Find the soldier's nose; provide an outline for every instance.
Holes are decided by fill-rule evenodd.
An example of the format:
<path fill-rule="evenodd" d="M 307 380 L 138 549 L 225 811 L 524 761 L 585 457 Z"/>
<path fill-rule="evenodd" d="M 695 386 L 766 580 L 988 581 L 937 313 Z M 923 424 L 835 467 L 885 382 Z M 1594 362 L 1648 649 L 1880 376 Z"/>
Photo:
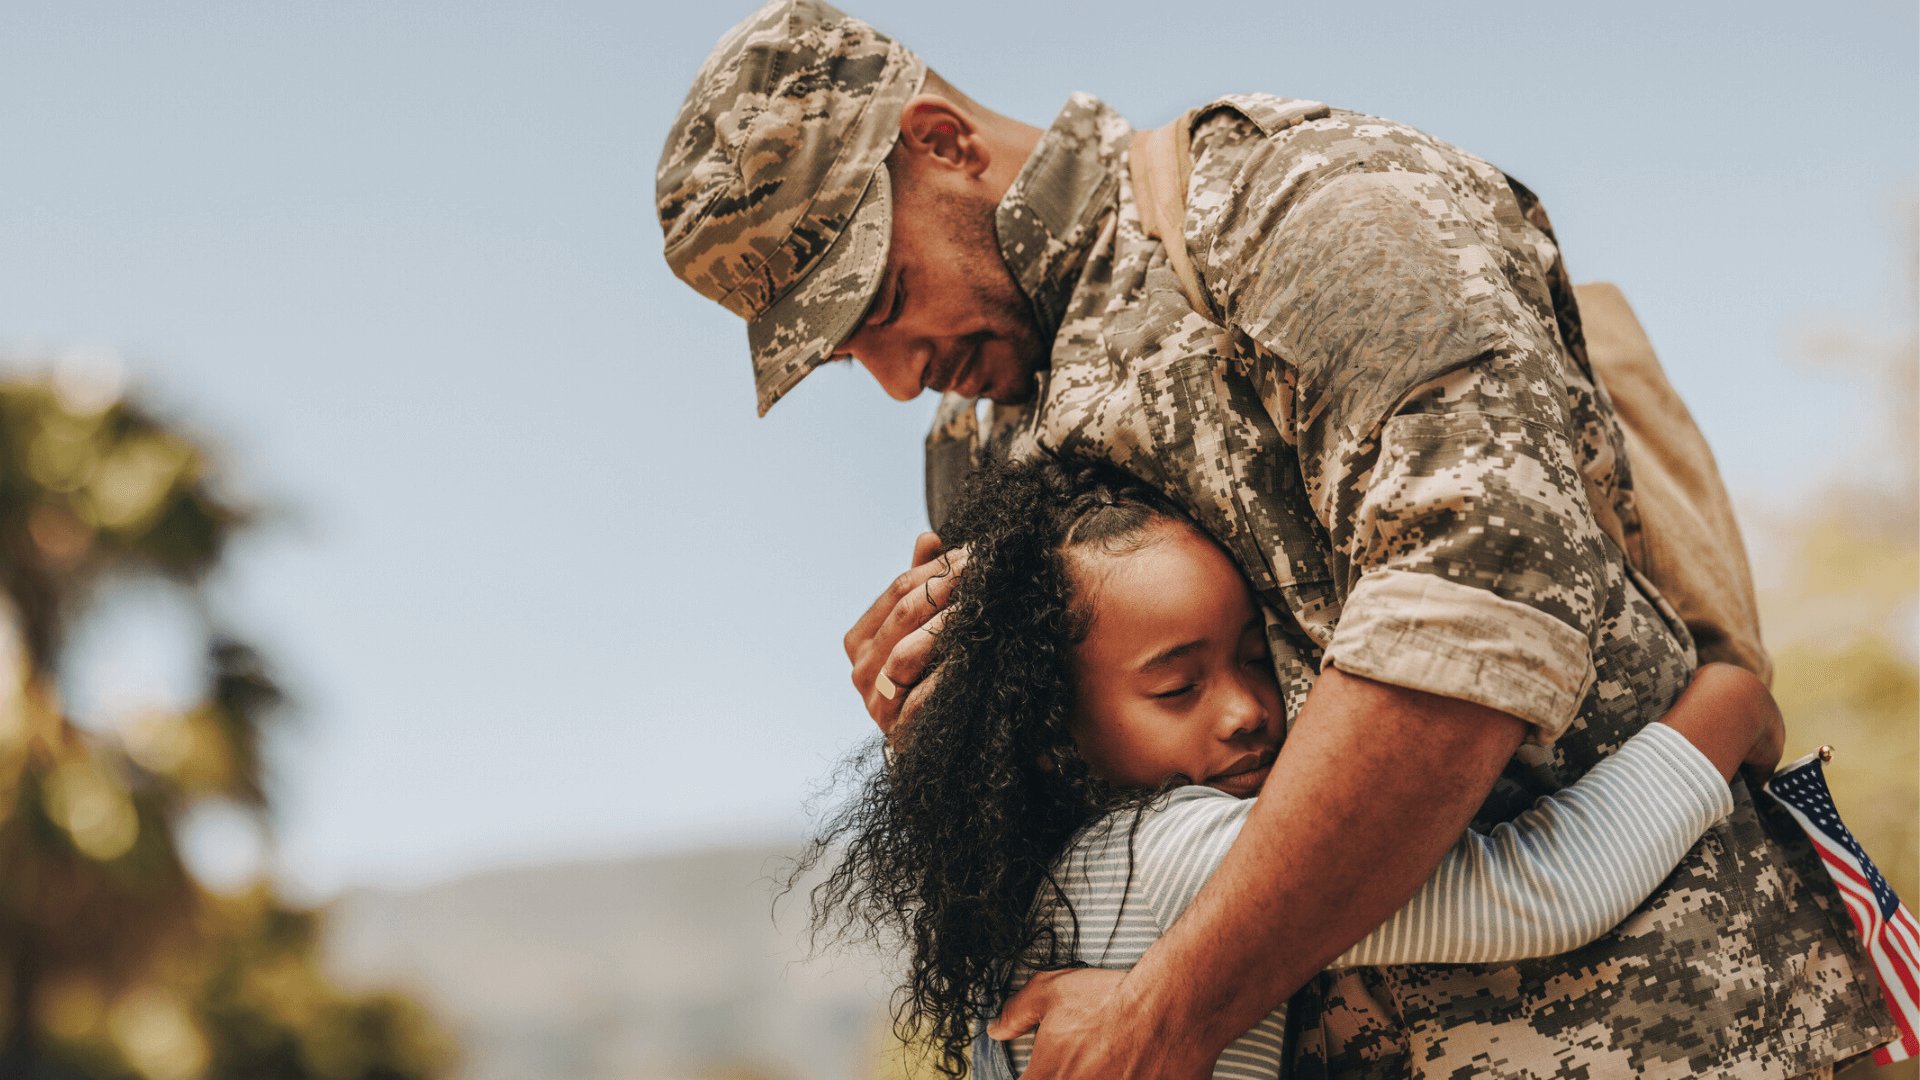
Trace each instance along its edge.
<path fill-rule="evenodd" d="M 919 394 L 922 388 L 920 382 L 920 368 L 914 366 L 905 358 L 897 354 L 890 358 L 885 353 L 877 354 L 856 353 L 856 357 L 876 380 L 890 397 L 902 401 L 911 400 Z"/>

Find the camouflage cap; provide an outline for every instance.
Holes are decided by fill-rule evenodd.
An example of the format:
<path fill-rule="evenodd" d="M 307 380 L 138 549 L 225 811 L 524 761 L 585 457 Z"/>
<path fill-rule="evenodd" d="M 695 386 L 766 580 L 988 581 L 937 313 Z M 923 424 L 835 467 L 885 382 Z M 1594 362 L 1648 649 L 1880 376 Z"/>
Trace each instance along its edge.
<path fill-rule="evenodd" d="M 885 159 L 897 140 L 901 110 L 922 85 L 927 67 L 916 55 L 868 25 L 816 0 L 773 0 L 723 37 L 702 67 L 673 125 L 657 171 L 657 206 L 665 236 L 665 256 L 678 277 L 748 321 L 760 414 L 851 335 L 878 290 L 891 232 L 891 197 Z"/>

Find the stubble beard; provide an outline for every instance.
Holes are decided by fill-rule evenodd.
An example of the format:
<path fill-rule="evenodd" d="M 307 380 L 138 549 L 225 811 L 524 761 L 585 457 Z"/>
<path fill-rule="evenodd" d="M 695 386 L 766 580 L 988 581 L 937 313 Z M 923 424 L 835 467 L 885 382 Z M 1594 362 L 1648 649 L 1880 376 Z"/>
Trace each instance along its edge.
<path fill-rule="evenodd" d="M 960 267 L 969 287 L 974 305 L 986 316 L 987 327 L 973 335 L 983 363 L 992 357 L 989 376 L 979 394 L 1001 404 L 1020 404 L 1030 399 L 1035 391 L 1034 374 L 1043 364 L 1048 353 L 1030 301 L 1014 280 L 1002 254 L 995 226 L 997 204 L 987 200 L 948 196 L 943 199 L 952 242 L 960 253 Z"/>

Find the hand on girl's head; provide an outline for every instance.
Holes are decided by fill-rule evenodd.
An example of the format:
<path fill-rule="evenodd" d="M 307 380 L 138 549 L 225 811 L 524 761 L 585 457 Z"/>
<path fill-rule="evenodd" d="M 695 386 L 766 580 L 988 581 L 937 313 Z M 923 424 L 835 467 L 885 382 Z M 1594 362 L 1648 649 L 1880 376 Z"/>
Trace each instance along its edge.
<path fill-rule="evenodd" d="M 932 690 L 932 680 L 927 674 L 935 638 L 942 623 L 943 611 L 966 559 L 966 549 L 944 550 L 937 535 L 928 531 L 916 538 L 912 567 L 888 586 L 843 638 L 843 646 L 852 665 L 851 677 L 871 716 L 884 733 L 891 734 L 896 724 L 909 719 Z"/>

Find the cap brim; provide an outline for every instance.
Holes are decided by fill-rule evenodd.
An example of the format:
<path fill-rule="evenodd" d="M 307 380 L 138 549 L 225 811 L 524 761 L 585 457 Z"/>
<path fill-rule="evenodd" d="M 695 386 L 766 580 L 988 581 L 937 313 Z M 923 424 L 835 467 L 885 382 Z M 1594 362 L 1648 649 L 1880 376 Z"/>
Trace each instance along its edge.
<path fill-rule="evenodd" d="M 891 194 L 887 166 L 880 164 L 851 219 L 811 272 L 758 318 L 749 321 L 748 335 L 754 363 L 758 409 L 761 416 L 812 369 L 820 365 L 855 332 L 879 289 L 887 257 L 891 230 Z"/>

